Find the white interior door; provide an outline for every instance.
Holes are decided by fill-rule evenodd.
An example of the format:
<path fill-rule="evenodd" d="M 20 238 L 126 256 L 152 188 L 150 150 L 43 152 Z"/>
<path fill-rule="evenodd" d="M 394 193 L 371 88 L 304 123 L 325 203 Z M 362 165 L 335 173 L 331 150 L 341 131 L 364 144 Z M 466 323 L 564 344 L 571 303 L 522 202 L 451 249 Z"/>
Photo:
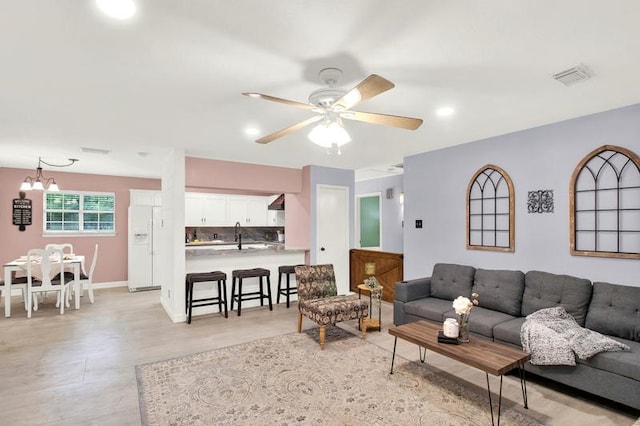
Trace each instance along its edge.
<path fill-rule="evenodd" d="M 349 187 L 325 185 L 318 185 L 316 195 L 317 239 L 316 256 L 318 264 L 333 264 L 336 278 L 338 294 L 345 294 L 349 292 L 349 193 Z"/>

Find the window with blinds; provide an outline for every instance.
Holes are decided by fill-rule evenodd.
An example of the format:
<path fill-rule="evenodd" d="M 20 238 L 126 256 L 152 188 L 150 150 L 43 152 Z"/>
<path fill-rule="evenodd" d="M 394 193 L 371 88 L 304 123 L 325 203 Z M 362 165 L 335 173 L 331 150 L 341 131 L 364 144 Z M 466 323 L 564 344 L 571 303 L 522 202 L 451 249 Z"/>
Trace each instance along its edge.
<path fill-rule="evenodd" d="M 44 233 L 110 233 L 115 232 L 115 193 L 68 192 L 44 192 Z"/>

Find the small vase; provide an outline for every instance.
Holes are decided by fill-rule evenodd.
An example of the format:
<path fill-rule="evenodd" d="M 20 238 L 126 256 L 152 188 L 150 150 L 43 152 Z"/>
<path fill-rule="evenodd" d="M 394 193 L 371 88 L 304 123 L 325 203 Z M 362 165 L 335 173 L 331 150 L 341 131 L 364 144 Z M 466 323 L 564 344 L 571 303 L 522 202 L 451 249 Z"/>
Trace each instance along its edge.
<path fill-rule="evenodd" d="M 459 328 L 459 332 L 458 341 L 462 343 L 466 343 L 470 341 L 469 338 L 469 314 L 462 314 L 457 316 Z"/>

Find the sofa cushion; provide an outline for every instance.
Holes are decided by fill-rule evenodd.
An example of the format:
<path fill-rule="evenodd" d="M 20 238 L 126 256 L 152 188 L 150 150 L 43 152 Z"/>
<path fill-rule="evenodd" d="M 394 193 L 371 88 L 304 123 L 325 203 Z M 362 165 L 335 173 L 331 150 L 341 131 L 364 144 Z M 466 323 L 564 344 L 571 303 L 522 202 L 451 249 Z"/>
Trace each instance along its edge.
<path fill-rule="evenodd" d="M 560 275 L 539 271 L 528 271 L 525 276 L 525 287 L 523 296 L 521 316 L 526 316 L 541 309 L 559 306 L 564 307 L 567 312 L 573 316 L 580 326 L 584 326 L 587 309 L 591 298 L 592 288 L 591 282 L 586 279 L 582 279 L 566 275 Z"/>
<path fill-rule="evenodd" d="M 444 313 L 452 309 L 452 301 L 430 297 L 404 303 L 404 310 L 406 314 L 417 316 L 433 321 L 440 322 L 444 322 Z"/>
<path fill-rule="evenodd" d="M 496 325 L 493 330 L 494 339 L 497 341 L 509 343 L 521 347 L 522 345 L 521 340 L 520 333 L 522 326 L 526 319 L 525 317 L 519 317 Z"/>
<path fill-rule="evenodd" d="M 525 277 L 524 273 L 520 271 L 500 270 L 492 270 L 478 269 L 475 274 L 474 281 L 474 285 L 472 291 L 479 294 L 478 300 L 479 306 L 485 308 L 515 316 L 519 316 L 521 311 L 522 298 L 525 284 Z"/>
<path fill-rule="evenodd" d="M 636 380 L 640 381 L 640 343 L 634 341 L 618 338 L 613 339 L 619 342 L 625 344 L 630 347 L 631 351 L 603 352 L 585 360 L 577 359 L 577 363 L 585 364 L 597 369 L 614 373 Z"/>
<path fill-rule="evenodd" d="M 469 318 L 469 331 L 489 338 L 493 338 L 494 334 L 493 330 L 495 326 L 501 323 L 515 319 L 517 317 L 500 312 L 480 307 L 474 307 L 471 311 Z M 455 310 L 450 310 L 444 314 L 444 318 L 456 318 Z"/>
<path fill-rule="evenodd" d="M 586 327 L 600 333 L 625 339 L 640 342 L 640 287 L 632 287 L 600 282 L 595 282 L 593 286 L 593 293 L 586 318 Z"/>
<path fill-rule="evenodd" d="M 459 296 L 471 297 L 475 268 L 471 266 L 452 264 L 447 264 L 439 263 L 434 266 L 433 273 L 431 277 L 431 296 L 442 299 L 452 300 Z"/>

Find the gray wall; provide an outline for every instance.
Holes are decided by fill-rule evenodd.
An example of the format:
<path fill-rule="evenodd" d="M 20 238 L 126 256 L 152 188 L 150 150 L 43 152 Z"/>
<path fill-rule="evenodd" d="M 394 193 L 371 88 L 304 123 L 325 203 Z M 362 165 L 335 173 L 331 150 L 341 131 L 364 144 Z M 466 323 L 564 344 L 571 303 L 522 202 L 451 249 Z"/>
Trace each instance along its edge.
<path fill-rule="evenodd" d="M 349 208 L 350 212 L 349 227 L 350 231 L 349 240 L 349 245 L 352 249 L 354 246 L 354 187 L 355 171 L 349 170 L 316 166 L 310 166 L 310 184 L 311 188 L 310 211 L 310 226 L 311 230 L 310 245 L 310 258 L 311 264 L 316 263 L 317 255 L 316 249 L 317 247 L 317 229 L 316 206 L 316 188 L 318 184 L 344 186 L 349 188 Z"/>
<path fill-rule="evenodd" d="M 355 187 L 355 195 L 375 193 L 380 193 L 381 197 L 381 249 L 387 252 L 402 253 L 403 249 L 403 231 L 402 227 L 403 215 L 403 207 L 400 203 L 400 193 L 403 192 L 403 175 L 392 176 L 356 182 Z M 394 195 L 392 199 L 386 199 L 386 191 L 389 187 L 393 189 Z"/>
<path fill-rule="evenodd" d="M 431 275 L 434 264 L 440 262 L 461 263 L 483 268 L 517 269 L 522 271 L 541 270 L 627 285 L 640 286 L 640 261 L 636 260 L 573 256 L 569 255 L 569 182 L 575 167 L 591 151 L 603 145 L 616 145 L 629 149 L 640 156 L 640 104 L 509 134 L 408 157 L 404 160 L 405 220 L 404 235 L 405 279 Z M 494 164 L 504 169 L 513 180 L 515 191 L 515 252 L 511 253 L 466 250 L 466 190 L 470 179 L 477 170 L 487 164 Z M 550 189 L 554 191 L 555 213 L 535 214 L 527 213 L 527 191 Z M 423 219 L 423 229 L 415 229 L 415 219 Z"/>

